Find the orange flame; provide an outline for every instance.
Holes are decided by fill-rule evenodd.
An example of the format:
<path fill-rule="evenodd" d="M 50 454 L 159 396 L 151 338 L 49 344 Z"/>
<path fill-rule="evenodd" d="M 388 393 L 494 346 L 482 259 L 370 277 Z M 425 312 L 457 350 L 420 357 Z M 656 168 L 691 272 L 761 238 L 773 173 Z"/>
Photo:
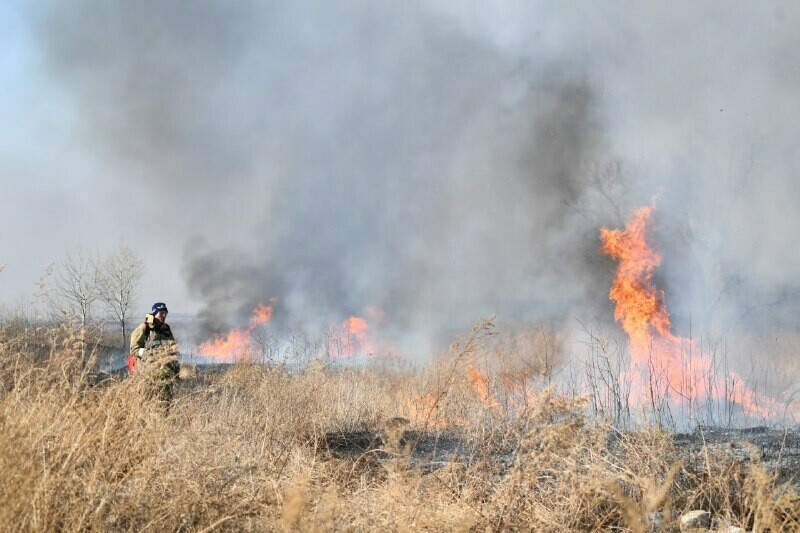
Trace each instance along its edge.
<path fill-rule="evenodd" d="M 258 326 L 267 324 L 271 321 L 274 309 L 273 306 L 277 299 L 273 298 L 270 301 L 271 305 L 267 306 L 262 304 L 258 305 L 253 311 L 253 315 L 250 321 L 250 327 L 254 328 Z"/>
<path fill-rule="evenodd" d="M 407 416 L 414 426 L 429 427 L 446 427 L 446 421 L 439 418 L 438 398 L 433 392 L 429 391 L 424 394 L 418 396 L 410 397 L 405 399 L 405 404 Z"/>
<path fill-rule="evenodd" d="M 405 413 L 413 426 L 429 429 L 437 428 L 442 429 L 450 427 L 457 427 L 466 425 L 466 420 L 460 416 L 456 415 L 452 413 L 446 414 L 447 409 L 443 409 L 443 401 L 446 393 L 440 391 L 429 390 L 421 395 L 414 395 L 405 399 Z"/>
<path fill-rule="evenodd" d="M 373 336 L 367 322 L 363 317 L 351 316 L 341 324 L 339 333 L 329 348 L 329 353 L 335 357 L 342 357 L 346 358 L 361 355 L 366 355 L 373 356 L 376 352 L 375 344 L 372 339 Z"/>
<path fill-rule="evenodd" d="M 261 304 L 254 308 L 247 328 L 235 328 L 222 335 L 216 335 L 210 340 L 202 343 L 197 350 L 203 356 L 227 361 L 250 360 L 257 358 L 258 354 L 258 349 L 253 341 L 252 334 L 256 327 L 267 324 L 271 321 L 277 299 L 272 297 L 269 306 Z"/>
<path fill-rule="evenodd" d="M 630 339 L 631 365 L 633 369 L 634 400 L 644 393 L 644 384 L 637 379 L 652 366 L 653 360 L 657 363 L 659 372 L 670 386 L 675 387 L 684 382 L 681 367 L 680 358 L 688 341 L 671 335 L 669 315 L 663 302 L 663 294 L 655 288 L 652 280 L 653 272 L 661 263 L 661 257 L 651 247 L 647 239 L 648 224 L 655 207 L 650 206 L 637 209 L 624 230 L 601 229 L 602 252 L 619 261 L 615 278 L 608 297 L 616 304 L 614 315 Z"/>
<path fill-rule="evenodd" d="M 661 264 L 661 257 L 650 247 L 646 237 L 647 224 L 654 208 L 644 207 L 637 210 L 624 230 L 615 230 L 601 229 L 602 251 L 619 262 L 617 273 L 609 295 L 610 299 L 616 303 L 615 316 L 631 339 L 633 345 L 639 347 L 647 347 L 654 335 L 663 338 L 670 338 L 670 323 L 667 311 L 661 300 L 661 296 L 652 283 L 653 270 Z"/>
<path fill-rule="evenodd" d="M 476 393 L 483 404 L 489 406 L 494 404 L 494 399 L 490 391 L 489 380 L 488 376 L 471 366 L 467 372 L 467 377 Z"/>
<path fill-rule="evenodd" d="M 347 334 L 355 338 L 362 343 L 366 341 L 366 334 L 368 327 L 366 321 L 362 318 L 354 316 L 350 316 L 344 323 L 344 328 Z"/>
<path fill-rule="evenodd" d="M 632 388 L 631 392 L 634 403 L 639 404 L 644 400 L 646 392 L 656 382 L 661 383 L 664 390 L 684 398 L 721 398 L 723 394 L 709 385 L 716 371 L 708 354 L 702 353 L 693 341 L 673 335 L 668 312 L 663 302 L 663 292 L 656 289 L 652 280 L 653 272 L 661 263 L 661 257 L 649 244 L 647 232 L 654 205 L 637 209 L 623 230 L 601 229 L 602 252 L 619 261 L 609 297 L 616 304 L 614 316 L 629 337 L 631 361 L 629 372 Z M 723 395 L 741 405 L 747 415 L 766 417 L 774 416 L 782 408 L 775 400 L 762 397 L 744 387 L 744 382 L 731 372 L 727 378 L 735 385 Z"/>
<path fill-rule="evenodd" d="M 501 415 L 505 413 L 520 413 L 538 403 L 538 396 L 531 386 L 530 377 L 531 371 L 527 369 L 500 372 L 496 377 L 495 389 L 493 392 L 489 373 L 481 371 L 471 365 L 467 370 L 466 377 L 473 390 L 484 406 L 496 415 Z"/>

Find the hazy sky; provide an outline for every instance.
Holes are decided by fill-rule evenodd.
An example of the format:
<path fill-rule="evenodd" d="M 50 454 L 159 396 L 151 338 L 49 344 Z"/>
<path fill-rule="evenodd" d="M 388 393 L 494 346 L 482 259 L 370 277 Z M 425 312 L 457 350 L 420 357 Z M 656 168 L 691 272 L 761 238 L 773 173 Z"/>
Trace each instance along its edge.
<path fill-rule="evenodd" d="M 381 307 L 398 332 L 421 338 L 460 328 L 494 312 L 517 321 L 599 319 L 612 313 L 606 295 L 614 264 L 597 254 L 599 226 L 622 224 L 633 208 L 658 198 L 658 239 L 665 257 L 659 280 L 679 324 L 691 316 L 713 323 L 741 320 L 756 313 L 795 324 L 800 254 L 792 239 L 800 226 L 797 139 L 800 132 L 799 9 L 790 2 L 681 2 L 646 6 L 638 2 L 423 1 L 262 2 L 9 2 L 0 5 L 0 42 L 2 195 L 0 246 L 0 300 L 8 305 L 30 295 L 46 266 L 80 244 L 104 253 L 122 239 L 144 258 L 147 269 L 139 307 L 163 299 L 173 311 L 197 313 L 214 324 L 236 323 L 257 303 L 278 296 L 276 320 L 326 323 Z"/>

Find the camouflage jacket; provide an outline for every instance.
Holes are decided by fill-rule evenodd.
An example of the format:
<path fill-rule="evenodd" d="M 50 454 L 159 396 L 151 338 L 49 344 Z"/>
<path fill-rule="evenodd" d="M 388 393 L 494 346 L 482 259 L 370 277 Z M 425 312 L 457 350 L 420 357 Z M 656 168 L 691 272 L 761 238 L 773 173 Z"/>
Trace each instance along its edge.
<path fill-rule="evenodd" d="M 130 353 L 135 356 L 139 355 L 139 350 L 144 349 L 146 353 L 161 345 L 174 344 L 175 340 L 169 325 L 163 322 L 160 326 L 156 326 L 153 314 L 147 314 L 144 322 L 137 327 L 131 335 L 130 346 Z"/>

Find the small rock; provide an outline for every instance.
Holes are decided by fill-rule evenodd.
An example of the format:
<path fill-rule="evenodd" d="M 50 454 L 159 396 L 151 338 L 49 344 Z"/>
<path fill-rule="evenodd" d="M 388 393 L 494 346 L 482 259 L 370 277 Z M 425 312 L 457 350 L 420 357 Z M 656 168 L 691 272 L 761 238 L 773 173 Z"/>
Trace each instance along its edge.
<path fill-rule="evenodd" d="M 717 517 L 712 520 L 712 529 L 717 533 L 747 533 L 745 529 L 733 525 L 726 519 L 721 517 Z"/>
<path fill-rule="evenodd" d="M 682 515 L 680 519 L 680 531 L 683 533 L 699 531 L 705 531 L 709 529 L 711 525 L 711 516 L 709 512 L 702 510 L 693 510 Z"/>
<path fill-rule="evenodd" d="M 651 512 L 648 516 L 648 524 L 649 526 L 648 531 L 656 532 L 661 530 L 664 523 L 664 512 Z"/>

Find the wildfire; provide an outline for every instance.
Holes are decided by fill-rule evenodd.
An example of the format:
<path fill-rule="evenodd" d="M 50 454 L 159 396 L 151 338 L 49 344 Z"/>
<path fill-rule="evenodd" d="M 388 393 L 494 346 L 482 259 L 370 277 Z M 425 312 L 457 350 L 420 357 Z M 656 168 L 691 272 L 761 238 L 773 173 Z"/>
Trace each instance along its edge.
<path fill-rule="evenodd" d="M 531 388 L 530 377 L 530 370 L 524 369 L 515 371 L 511 370 L 501 372 L 496 375 L 496 379 L 491 380 L 488 372 L 480 370 L 471 365 L 466 372 L 466 378 L 473 391 L 485 408 L 497 415 L 503 415 L 503 405 L 508 412 L 522 412 L 538 402 L 537 393 Z M 493 387 L 491 381 L 495 382 Z"/>
<path fill-rule="evenodd" d="M 270 300 L 271 305 L 267 306 L 262 304 L 257 306 L 253 311 L 253 315 L 249 323 L 251 328 L 255 328 L 259 325 L 263 325 L 268 323 L 271 321 L 274 309 L 273 306 L 277 299 L 274 298 Z"/>
<path fill-rule="evenodd" d="M 638 378 L 655 364 L 670 386 L 675 387 L 685 382 L 680 363 L 681 354 L 689 342 L 671 334 L 669 315 L 663 301 L 663 293 L 657 290 L 652 280 L 653 272 L 661 263 L 661 257 L 650 245 L 647 238 L 648 225 L 655 207 L 651 206 L 637 209 L 624 230 L 601 229 L 602 252 L 619 261 L 614 282 L 608 296 L 616 304 L 614 316 L 629 337 L 634 383 L 634 400 L 644 392 Z"/>
<path fill-rule="evenodd" d="M 373 332 L 365 319 L 357 316 L 351 316 L 338 327 L 334 329 L 336 333 L 330 342 L 328 352 L 332 357 L 339 358 L 347 358 L 362 355 L 374 356 L 377 352 Z"/>
<path fill-rule="evenodd" d="M 266 325 L 271 321 L 277 299 L 272 298 L 269 305 L 261 304 L 254 308 L 247 327 L 233 329 L 222 335 L 215 335 L 212 339 L 201 344 L 198 349 L 200 355 L 226 361 L 247 360 L 257 358 L 258 352 L 252 334 L 257 326 Z"/>
<path fill-rule="evenodd" d="M 348 344 L 357 349 L 363 349 L 368 348 L 364 351 L 370 352 L 367 339 L 367 334 L 368 326 L 366 321 L 362 318 L 354 316 L 350 316 L 344 323 L 343 328 L 346 334 L 346 339 Z"/>
<path fill-rule="evenodd" d="M 443 428 L 449 426 L 448 421 L 440 416 L 439 409 L 439 402 L 442 396 L 435 394 L 432 390 L 420 395 L 406 398 L 405 403 L 405 408 L 407 416 L 413 425 L 428 428 Z"/>
<path fill-rule="evenodd" d="M 619 261 L 609 297 L 616 304 L 614 316 L 629 337 L 631 393 L 633 402 L 639 406 L 646 398 L 660 393 L 674 395 L 681 398 L 730 400 L 741 405 L 747 415 L 771 418 L 782 407 L 772 399 L 761 397 L 744 386 L 744 382 L 732 372 L 726 376 L 724 390 L 714 384 L 719 383 L 711 357 L 698 348 L 696 341 L 672 335 L 669 314 L 663 301 L 663 292 L 656 288 L 652 279 L 654 271 L 661 263 L 661 257 L 652 247 L 648 239 L 648 229 L 655 206 L 648 206 L 637 209 L 623 230 L 601 229 L 602 252 Z"/>
<path fill-rule="evenodd" d="M 467 379 L 472 385 L 473 389 L 483 404 L 488 405 L 494 405 L 494 399 L 491 392 L 489 384 L 489 377 L 485 374 L 473 367 L 467 371 Z"/>
<path fill-rule="evenodd" d="M 648 346 L 653 336 L 664 338 L 671 338 L 669 316 L 662 302 L 662 294 L 657 291 L 652 281 L 653 270 L 661 264 L 661 257 L 650 247 L 646 237 L 647 225 L 654 207 L 644 207 L 637 210 L 624 230 L 615 230 L 601 229 L 602 251 L 619 262 L 617 273 L 609 295 L 611 300 L 616 303 L 615 316 L 636 346 Z"/>

